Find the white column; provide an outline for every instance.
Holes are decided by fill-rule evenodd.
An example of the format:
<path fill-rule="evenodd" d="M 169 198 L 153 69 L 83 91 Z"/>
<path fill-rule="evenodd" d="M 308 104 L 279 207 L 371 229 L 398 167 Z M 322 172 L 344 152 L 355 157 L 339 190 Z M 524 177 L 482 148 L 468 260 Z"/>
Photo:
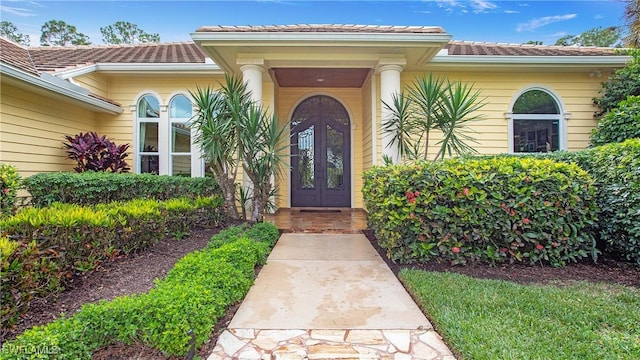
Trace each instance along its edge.
<path fill-rule="evenodd" d="M 401 88 L 400 75 L 403 69 L 403 65 L 399 64 L 384 64 L 379 66 L 377 70 L 380 74 L 381 119 L 383 124 L 392 113 L 387 109 L 384 103 L 389 104 L 393 104 L 393 94 L 400 94 Z M 392 159 L 394 163 L 398 163 L 400 158 L 396 144 L 392 142 L 393 136 L 392 134 L 382 132 L 382 153 Z"/>
<path fill-rule="evenodd" d="M 260 105 L 262 104 L 262 78 L 264 70 L 264 66 L 253 64 L 244 64 L 240 68 L 243 74 L 243 80 L 247 85 L 247 90 L 251 92 L 251 97 L 253 101 Z"/>
<path fill-rule="evenodd" d="M 247 89 L 251 95 L 251 99 L 258 105 L 262 105 L 262 76 L 265 68 L 259 63 L 262 61 L 256 61 L 258 63 L 253 63 L 241 65 L 240 69 L 241 69 L 243 76 L 243 81 L 247 84 Z M 251 193 L 250 189 L 252 188 L 251 180 L 243 172 L 243 177 L 242 186 L 246 194 L 250 197 Z M 251 201 L 248 201 L 247 206 L 247 216 L 251 216 Z"/>

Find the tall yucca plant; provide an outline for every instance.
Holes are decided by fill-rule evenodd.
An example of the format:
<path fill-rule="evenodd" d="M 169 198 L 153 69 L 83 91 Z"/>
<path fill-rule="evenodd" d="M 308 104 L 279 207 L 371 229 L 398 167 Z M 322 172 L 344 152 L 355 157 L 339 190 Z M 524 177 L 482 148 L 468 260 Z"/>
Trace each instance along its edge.
<path fill-rule="evenodd" d="M 286 149 L 286 145 L 282 145 L 286 134 L 286 127 L 279 127 L 275 115 L 269 115 L 262 106 L 252 105 L 249 109 L 241 130 L 241 139 L 252 139 L 243 145 L 243 168 L 252 183 L 252 208 L 250 222 L 262 221 L 265 213 L 271 206 L 271 198 L 275 192 L 275 187 L 273 183 L 273 176 L 279 175 L 282 169 L 283 161 L 282 155 Z"/>
<path fill-rule="evenodd" d="M 250 98 L 246 90 L 246 86 L 240 79 L 227 75 L 224 82 L 219 89 L 215 90 L 210 87 L 201 88 L 197 86 L 196 91 L 190 91 L 196 110 L 191 124 L 197 129 L 197 134 L 194 140 L 201 148 L 204 156 L 223 194 L 227 216 L 234 220 L 239 218 L 235 200 L 236 184 L 242 144 L 240 140 L 240 125 L 245 114 L 251 103 Z"/>
<path fill-rule="evenodd" d="M 194 141 L 200 146 L 223 193 L 228 216 L 233 219 L 239 218 L 236 202 L 236 181 L 239 168 L 242 167 L 246 176 L 251 180 L 251 197 L 252 203 L 251 222 L 261 221 L 268 207 L 270 198 L 274 192 L 272 177 L 281 167 L 283 148 L 279 147 L 285 135 L 285 127 L 278 128 L 276 116 L 269 116 L 263 108 L 252 101 L 246 85 L 240 78 L 228 75 L 219 89 L 214 90 L 209 87 L 203 89 L 198 87 L 191 95 L 196 105 L 196 112 L 192 122 L 198 133 Z"/>
<path fill-rule="evenodd" d="M 467 143 L 476 141 L 468 133 L 472 131 L 468 128 L 469 122 L 481 119 L 481 115 L 474 113 L 485 105 L 484 99 L 480 99 L 480 93 L 473 90 L 473 86 L 460 82 L 452 82 L 447 79 L 439 78 L 430 75 L 416 79 L 406 92 L 394 95 L 392 104 L 382 103 L 390 112 L 390 116 L 383 120 L 382 130 L 387 133 L 391 133 L 393 137 L 392 146 L 396 146 L 400 154 L 407 160 L 427 159 L 430 145 L 430 138 L 434 130 L 440 131 L 444 137 L 435 145 L 441 145 L 434 160 L 442 159 L 445 155 L 472 153 L 476 151 Z"/>

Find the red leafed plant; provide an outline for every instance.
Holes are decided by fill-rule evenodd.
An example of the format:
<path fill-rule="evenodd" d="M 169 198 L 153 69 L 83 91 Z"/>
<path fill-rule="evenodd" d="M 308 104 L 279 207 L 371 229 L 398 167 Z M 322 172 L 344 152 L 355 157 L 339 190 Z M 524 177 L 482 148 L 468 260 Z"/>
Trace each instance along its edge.
<path fill-rule="evenodd" d="M 129 144 L 117 145 L 105 136 L 101 136 L 94 132 L 86 132 L 74 136 L 64 135 L 68 143 L 63 143 L 70 159 L 77 161 L 77 165 L 74 169 L 78 172 L 95 171 L 122 173 L 128 172 L 130 168 L 125 159 L 128 153 Z"/>

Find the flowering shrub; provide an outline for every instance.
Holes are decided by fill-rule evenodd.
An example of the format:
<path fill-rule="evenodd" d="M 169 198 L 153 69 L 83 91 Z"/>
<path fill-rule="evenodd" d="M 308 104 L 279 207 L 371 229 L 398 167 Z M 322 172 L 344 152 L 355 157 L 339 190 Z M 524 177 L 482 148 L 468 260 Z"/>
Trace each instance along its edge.
<path fill-rule="evenodd" d="M 363 192 L 370 226 L 374 230 L 380 244 L 394 261 L 405 263 L 425 261 L 435 257 L 448 260 L 455 264 L 476 261 L 495 263 L 503 262 L 548 263 L 556 267 L 588 256 L 597 257 L 593 231 L 596 221 L 597 208 L 594 197 L 596 190 L 589 175 L 577 166 L 552 161 L 527 158 L 506 157 L 491 159 L 454 159 L 441 162 L 375 167 L 364 174 Z"/>
<path fill-rule="evenodd" d="M 0 217 L 13 214 L 16 209 L 17 191 L 19 190 L 21 183 L 21 179 L 15 167 L 10 165 L 0 164 Z"/>

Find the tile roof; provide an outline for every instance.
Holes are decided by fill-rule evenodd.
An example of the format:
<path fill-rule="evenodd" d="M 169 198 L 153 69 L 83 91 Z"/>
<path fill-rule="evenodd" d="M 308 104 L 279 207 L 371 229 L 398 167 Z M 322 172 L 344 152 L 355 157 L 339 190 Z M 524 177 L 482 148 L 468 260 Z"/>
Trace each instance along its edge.
<path fill-rule="evenodd" d="M 32 47 L 28 49 L 37 69 L 44 72 L 53 72 L 85 65 L 89 65 L 97 63 L 205 63 L 206 53 L 199 46 L 192 42 L 174 43 L 123 45 L 87 46 L 43 47 Z"/>
<path fill-rule="evenodd" d="M 352 33 L 427 33 L 444 34 L 445 32 L 443 28 L 435 26 L 390 26 L 368 25 L 342 24 L 297 24 L 293 25 L 279 25 L 257 26 L 226 26 L 222 25 L 214 26 L 204 26 L 197 29 L 197 32 L 256 32 L 329 32 Z"/>
<path fill-rule="evenodd" d="M 15 67 L 30 74 L 38 75 L 38 72 L 31 58 L 28 50 L 24 47 L 0 36 L 0 61 Z"/>
<path fill-rule="evenodd" d="M 166 43 L 154 44 L 47 47 L 32 47 L 26 48 L 0 37 L 0 60 L 32 74 L 40 72 L 53 72 L 100 63 L 204 63 L 207 56 L 203 49 L 193 42 Z M 446 47 L 448 55 L 505 56 L 599 56 L 616 55 L 617 49 L 592 47 L 555 46 L 457 41 L 451 41 Z M 202 27 L 197 31 L 228 32 L 236 31 L 247 32 L 283 32 L 306 31 L 381 33 L 442 33 L 443 29 L 436 27 L 343 25 L 276 25 L 272 26 L 228 26 Z"/>
<path fill-rule="evenodd" d="M 616 55 L 616 51 L 621 49 L 597 47 L 552 46 L 543 45 L 521 44 L 487 43 L 481 42 L 451 41 L 446 46 L 449 55 L 486 56 L 599 56 Z"/>

